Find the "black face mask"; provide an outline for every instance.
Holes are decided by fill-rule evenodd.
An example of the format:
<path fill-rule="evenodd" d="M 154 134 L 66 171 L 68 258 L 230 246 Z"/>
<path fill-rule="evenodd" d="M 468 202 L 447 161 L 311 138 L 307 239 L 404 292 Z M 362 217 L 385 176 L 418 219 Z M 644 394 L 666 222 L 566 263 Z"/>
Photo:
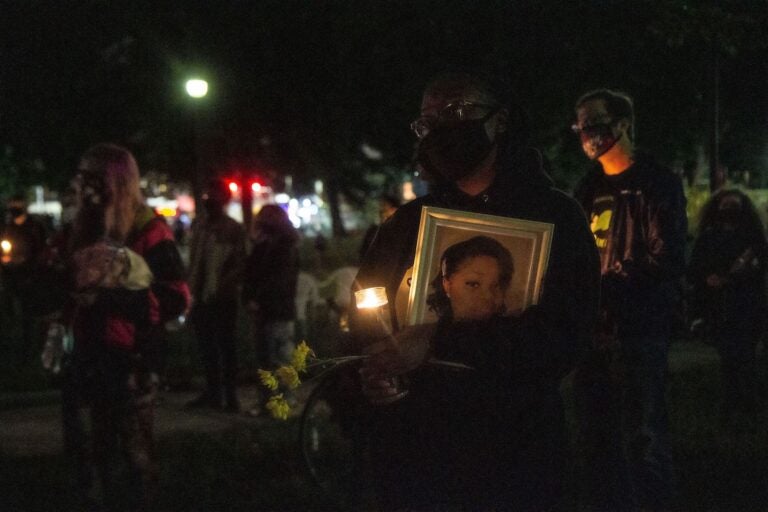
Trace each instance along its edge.
<path fill-rule="evenodd" d="M 489 139 L 485 127 L 486 117 L 433 128 L 421 142 L 418 149 L 418 161 L 431 177 L 441 176 L 451 182 L 455 182 L 472 174 L 478 166 L 490 153 L 494 145 Z"/>
<path fill-rule="evenodd" d="M 607 152 L 617 143 L 621 136 L 615 135 L 612 128 L 613 124 L 605 123 L 586 127 L 581 130 L 581 138 L 582 144 L 589 144 L 592 150 L 592 154 L 588 154 L 589 158 L 596 159 L 603 155 Z"/>
<path fill-rule="evenodd" d="M 726 208 L 719 211 L 717 215 L 717 221 L 722 225 L 730 227 L 734 227 L 739 226 L 744 216 L 744 214 L 737 208 Z"/>

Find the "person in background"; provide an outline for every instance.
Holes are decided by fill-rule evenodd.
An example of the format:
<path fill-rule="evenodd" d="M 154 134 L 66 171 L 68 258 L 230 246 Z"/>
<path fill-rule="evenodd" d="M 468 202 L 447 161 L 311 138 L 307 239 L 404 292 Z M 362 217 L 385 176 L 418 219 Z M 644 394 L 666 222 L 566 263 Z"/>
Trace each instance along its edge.
<path fill-rule="evenodd" d="M 587 213 L 601 260 L 601 323 L 593 351 L 577 370 L 573 388 L 582 410 L 579 447 L 586 452 L 583 499 L 595 510 L 630 510 L 637 506 L 644 510 L 669 510 L 674 497 L 674 477 L 665 398 L 665 383 L 672 322 L 681 302 L 681 286 L 685 268 L 685 250 L 687 230 L 686 203 L 680 178 L 648 156 L 635 150 L 633 101 L 626 94 L 605 89 L 585 93 L 575 104 L 576 122 L 572 128 L 579 137 L 584 154 L 598 165 L 581 180 L 575 195 Z M 623 455 L 625 450 L 629 459 L 628 470 Z"/>
<path fill-rule="evenodd" d="M 411 433 L 403 433 L 387 418 L 398 403 L 377 406 L 360 420 L 367 450 L 360 473 L 384 510 L 419 509 L 444 506 L 478 510 L 549 510 L 558 505 L 563 495 L 562 481 L 568 447 L 558 383 L 571 369 L 591 338 L 598 306 L 599 272 L 597 253 L 583 212 L 575 201 L 556 189 L 543 169 L 542 154 L 528 145 L 524 115 L 502 83 L 475 73 L 450 73 L 435 78 L 424 90 L 419 117 L 411 125 L 418 140 L 418 163 L 431 182 L 431 192 L 400 207 L 380 229 L 361 263 L 356 288 L 385 287 L 398 344 L 396 350 L 383 352 L 386 364 L 378 365 L 376 357 L 368 359 L 362 370 L 362 392 L 373 401 L 401 393 L 388 378 L 415 370 L 424 362 L 431 339 L 399 324 L 399 290 L 407 294 L 408 271 L 413 267 L 422 206 L 431 206 L 555 224 L 554 235 L 539 304 L 528 307 L 518 319 L 524 347 L 533 345 L 548 358 L 541 373 L 547 385 L 537 387 L 524 421 L 509 421 L 507 430 L 497 440 L 503 455 L 493 465 L 505 471 L 485 471 L 467 478 L 499 493 L 472 494 L 479 502 L 471 504 L 447 485 L 441 485 L 443 496 L 419 485 L 441 471 L 440 467 L 431 468 L 430 477 L 416 482 L 403 481 L 413 474 L 400 471 L 402 464 L 412 466 L 406 449 Z M 478 342 L 467 349 L 477 359 L 503 365 L 513 362 L 514 348 L 519 345 L 517 335 L 507 337 L 505 331 L 491 326 L 483 336 L 466 338 Z M 352 314 L 352 332 L 362 351 L 373 342 L 360 333 L 370 332 L 361 316 Z M 483 428 L 488 415 L 455 417 L 462 432 Z M 444 401 L 449 415 L 453 386 L 434 393 Z M 498 409 L 503 418 L 510 410 L 502 400 Z M 421 490 L 413 495 L 400 491 L 400 487 Z M 455 482 L 459 475 L 451 474 L 444 482 Z M 498 391 L 502 394 L 516 392 L 512 388 Z"/>
<path fill-rule="evenodd" d="M 294 347 L 296 310 L 295 299 L 299 269 L 298 232 L 293 226 L 286 212 L 277 204 L 269 204 L 262 207 L 254 219 L 251 240 L 251 249 L 246 259 L 243 279 L 242 296 L 243 303 L 252 317 L 258 363 L 261 368 L 272 368 L 289 362 Z"/>
<path fill-rule="evenodd" d="M 311 273 L 300 271 L 297 277 L 297 288 L 295 301 L 296 305 L 296 332 L 295 341 L 299 342 L 303 340 L 310 343 L 312 338 L 314 338 L 318 312 L 318 308 L 322 303 L 319 293 L 319 285 L 317 280 Z"/>
<path fill-rule="evenodd" d="M 183 268 L 170 230 L 164 219 L 145 204 L 140 190 L 138 165 L 129 150 L 113 144 L 98 144 L 85 152 L 80 160 L 75 185 L 78 207 L 69 246 L 74 300 L 67 305 L 63 317 L 73 326 L 74 346 L 62 383 L 62 405 L 65 449 L 77 465 L 77 491 L 85 500 L 92 499 L 92 464 L 96 467 L 102 486 L 103 505 L 111 509 L 150 509 L 157 487 L 157 471 L 153 442 L 154 404 L 165 352 L 163 328 L 165 322 L 186 312 L 189 302 L 189 292 L 183 277 Z M 124 489 L 116 473 L 116 453 L 122 454 L 129 470 L 128 488 Z M 91 448 L 80 415 L 83 406 L 91 411 Z M 121 503 L 122 497 L 127 497 L 130 503 Z"/>
<path fill-rule="evenodd" d="M 240 409 L 236 388 L 237 364 L 236 351 L 236 333 L 239 289 L 245 258 L 245 233 L 243 227 L 224 212 L 231 198 L 231 191 L 222 179 L 210 181 L 202 196 L 204 209 L 203 213 L 193 224 L 190 251 L 189 283 L 193 298 L 191 318 L 198 339 L 206 375 L 206 389 L 200 396 L 188 403 L 188 407 L 209 407 L 237 413 Z"/>
<path fill-rule="evenodd" d="M 359 254 L 360 260 L 364 257 L 373 240 L 380 225 L 393 215 L 400 205 L 400 202 L 398 198 L 390 194 L 382 194 L 378 199 L 378 209 L 379 223 L 369 226 L 364 235 L 360 248 Z"/>
<path fill-rule="evenodd" d="M 41 289 L 36 281 L 43 262 L 46 246 L 47 233 L 44 224 L 29 214 L 27 210 L 28 205 L 24 195 L 18 194 L 10 198 L 6 205 L 6 219 L 0 231 L 0 268 L 2 272 L 2 281 L 8 295 L 10 309 L 18 311 L 22 329 L 22 344 L 16 352 L 19 358 L 17 362 L 21 365 L 29 363 L 40 347 L 41 336 L 38 335 L 39 317 L 47 313 L 43 307 L 42 300 L 45 290 Z"/>
<path fill-rule="evenodd" d="M 758 398 L 756 346 L 765 330 L 768 302 L 766 298 L 766 266 L 768 262 L 768 245 L 761 220 L 752 202 L 746 194 L 737 190 L 721 190 L 704 206 L 698 233 L 688 266 L 688 282 L 693 290 L 690 306 L 694 322 L 704 322 L 721 359 L 721 374 L 724 393 L 721 411 L 723 422 L 727 424 L 734 419 L 735 414 L 745 414 L 752 422 L 756 420 Z"/>

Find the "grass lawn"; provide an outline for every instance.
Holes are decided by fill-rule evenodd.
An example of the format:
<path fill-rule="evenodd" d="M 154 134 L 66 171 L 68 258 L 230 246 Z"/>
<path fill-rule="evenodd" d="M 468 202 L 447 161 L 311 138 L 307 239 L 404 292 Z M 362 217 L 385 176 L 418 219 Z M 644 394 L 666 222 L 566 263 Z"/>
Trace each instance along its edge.
<path fill-rule="evenodd" d="M 306 478 L 298 451 L 298 425 L 294 418 L 287 422 L 255 421 L 247 426 L 213 434 L 185 433 L 163 438 L 158 444 L 158 459 L 161 465 L 159 511 L 317 511 L 334 510 L 334 505 Z M 745 421 L 723 429 L 719 424 L 720 386 L 717 357 L 713 348 L 698 341 L 676 341 L 671 348 L 669 371 L 668 399 L 679 494 L 676 511 L 768 511 L 768 431 L 765 427 L 768 416 L 764 399 L 758 425 L 751 425 Z M 0 504 L 3 510 L 34 511 L 73 510 L 72 498 L 65 489 L 71 472 L 61 455 L 12 457 L 0 455 Z M 4 317 L 0 338 L 0 392 L 51 389 L 55 384 L 40 370 L 36 359 L 22 366 L 14 361 L 14 348 L 19 330 Z M 174 334 L 170 349 L 169 377 L 177 383 L 188 382 L 201 375 L 195 340 L 187 328 Z M 344 254 L 350 254 L 357 245 L 354 239 L 343 244 L 329 243 L 327 251 L 319 255 L 306 246 L 303 262 L 306 268 L 321 278 L 345 263 Z M 247 320 L 241 322 L 240 360 L 244 379 L 251 378 L 255 357 L 248 339 Z M 761 353 L 759 362 L 762 396 L 766 396 L 766 354 Z M 315 335 L 318 340 L 332 331 L 332 326 L 320 323 Z"/>

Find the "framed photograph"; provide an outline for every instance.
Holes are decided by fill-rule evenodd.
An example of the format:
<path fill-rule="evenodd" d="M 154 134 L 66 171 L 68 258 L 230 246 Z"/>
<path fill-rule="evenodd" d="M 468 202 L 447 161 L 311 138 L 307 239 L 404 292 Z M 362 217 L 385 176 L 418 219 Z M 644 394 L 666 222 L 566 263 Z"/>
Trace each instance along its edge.
<path fill-rule="evenodd" d="M 515 314 L 538 302 L 548 261 L 554 228 L 553 224 L 431 207 L 423 207 L 409 292 L 405 324 L 414 325 L 437 321 L 436 313 L 431 311 L 426 299 L 434 292 L 433 283 L 440 274 L 441 259 L 446 249 L 479 236 L 492 238 L 508 250 L 511 256 L 514 270 L 505 297 L 506 314 Z"/>

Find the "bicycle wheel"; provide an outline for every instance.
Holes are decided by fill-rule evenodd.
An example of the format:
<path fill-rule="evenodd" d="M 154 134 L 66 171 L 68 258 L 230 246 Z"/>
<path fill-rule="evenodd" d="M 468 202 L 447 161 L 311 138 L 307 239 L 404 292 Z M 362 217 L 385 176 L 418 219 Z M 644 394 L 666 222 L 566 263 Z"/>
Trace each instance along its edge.
<path fill-rule="evenodd" d="M 355 383 L 348 373 L 340 370 L 325 376 L 309 396 L 300 418 L 299 439 L 302 457 L 309 476 L 327 495 L 333 501 L 343 508 L 351 506 L 357 487 L 357 483 L 360 444 L 358 440 L 359 425 L 357 419 L 358 398 L 353 387 Z"/>

